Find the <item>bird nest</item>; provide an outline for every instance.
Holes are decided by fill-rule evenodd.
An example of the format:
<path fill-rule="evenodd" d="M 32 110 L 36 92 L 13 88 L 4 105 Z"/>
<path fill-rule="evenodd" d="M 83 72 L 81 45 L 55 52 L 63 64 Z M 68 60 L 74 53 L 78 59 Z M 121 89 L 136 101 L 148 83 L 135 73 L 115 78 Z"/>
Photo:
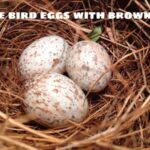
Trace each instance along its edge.
<path fill-rule="evenodd" d="M 126 150 L 131 149 L 143 149 L 150 148 L 150 74 L 150 26 L 148 20 L 122 19 L 116 19 L 112 20 L 108 19 L 76 19 L 70 18 L 70 20 L 32 19 L 8 19 L 7 16 L 0 22 L 0 150 L 14 150 L 18 148 L 31 150 L 40 149 L 44 150 L 57 149 L 63 150 L 75 148 L 76 149 L 110 149 L 118 150 L 122 149 Z M 25 47 L 35 40 L 46 35 L 59 35 L 64 37 L 71 46 L 78 41 L 88 39 L 88 33 L 97 26 L 101 26 L 102 32 L 97 42 L 104 46 L 110 55 L 113 63 L 112 68 L 113 76 L 107 87 L 101 93 L 88 93 L 87 96 L 90 106 L 90 110 L 86 119 L 80 123 L 70 122 L 69 126 L 62 128 L 55 127 L 51 128 L 44 127 L 33 121 L 22 109 L 22 104 L 23 82 L 17 70 L 18 59 Z M 137 0 L 133 1 L 105 0 L 97 1 L 99 0 L 73 0 L 69 1 L 65 0 L 57 1 L 39 0 L 35 1 L 23 0 L 11 0 L 13 1 L 2 0 L 0 3 L 0 12 L 41 12 L 58 11 L 63 12 L 68 11 L 71 13 L 80 11 L 95 12 L 103 12 L 107 13 L 111 11 L 130 12 L 142 12 L 150 10 L 150 4 L 147 0 L 141 1 Z"/>

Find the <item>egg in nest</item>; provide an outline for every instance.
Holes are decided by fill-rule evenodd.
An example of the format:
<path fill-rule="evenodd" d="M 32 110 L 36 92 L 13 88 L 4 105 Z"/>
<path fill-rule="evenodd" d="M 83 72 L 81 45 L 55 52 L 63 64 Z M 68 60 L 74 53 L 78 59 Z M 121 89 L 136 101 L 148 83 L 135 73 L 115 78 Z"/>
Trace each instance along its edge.
<path fill-rule="evenodd" d="M 65 61 L 66 59 L 69 46 L 65 39 L 59 36 L 53 35 L 49 35 L 51 36 L 46 36 L 36 40 L 32 43 L 26 48 L 25 49 L 21 55 L 19 60 L 19 64 L 18 67 L 20 72 L 24 79 L 29 79 L 34 77 L 45 73 L 54 72 L 63 73 L 65 70 Z"/>

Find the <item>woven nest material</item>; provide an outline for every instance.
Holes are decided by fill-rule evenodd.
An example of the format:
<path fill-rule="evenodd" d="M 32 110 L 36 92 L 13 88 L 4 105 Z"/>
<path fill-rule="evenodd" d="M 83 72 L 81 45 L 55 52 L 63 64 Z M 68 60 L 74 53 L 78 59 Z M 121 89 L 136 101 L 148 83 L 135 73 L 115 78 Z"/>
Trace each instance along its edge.
<path fill-rule="evenodd" d="M 0 150 L 6 150 L 25 149 L 32 150 L 39 149 L 43 150 L 58 149 L 64 150 L 69 149 L 101 149 L 105 150 L 112 149 L 116 150 L 141 149 L 150 148 L 150 63 L 150 24 L 149 20 L 122 19 L 118 19 L 111 20 L 107 19 L 97 20 L 83 19 L 77 20 L 73 19 L 67 20 L 52 20 L 48 19 L 44 20 L 39 19 L 19 20 L 11 20 L 6 17 L 0 23 Z M 90 111 L 87 117 L 82 123 L 78 124 L 72 122 L 68 127 L 62 128 L 46 128 L 35 122 L 26 115 L 22 108 L 22 101 L 23 83 L 17 69 L 18 59 L 25 47 L 35 40 L 46 35 L 56 34 L 64 37 L 71 46 L 76 42 L 84 39 L 88 39 L 88 33 L 96 26 L 101 26 L 103 30 L 99 40 L 97 42 L 101 44 L 106 48 L 110 55 L 113 63 L 112 67 L 113 73 L 113 77 L 105 90 L 99 93 L 92 93 L 88 95 L 88 100 L 90 104 Z M 40 12 L 59 11 L 63 12 L 68 11 L 72 12 L 82 11 L 103 12 L 107 13 L 111 11 L 122 11 L 141 12 L 150 10 L 150 3 L 146 0 L 125 1 L 117 0 L 69 0 L 54 1 L 42 0 L 11 0 L 13 1 L 2 0 L 0 3 L 0 11 L 3 12 Z"/>

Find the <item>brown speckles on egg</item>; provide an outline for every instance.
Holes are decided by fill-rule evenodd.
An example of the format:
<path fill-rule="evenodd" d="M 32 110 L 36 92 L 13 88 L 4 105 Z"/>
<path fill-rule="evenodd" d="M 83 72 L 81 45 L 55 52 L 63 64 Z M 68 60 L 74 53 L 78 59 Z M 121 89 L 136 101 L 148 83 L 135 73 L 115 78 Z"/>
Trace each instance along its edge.
<path fill-rule="evenodd" d="M 58 93 L 60 91 L 57 89 L 53 89 L 53 92 Z"/>
<path fill-rule="evenodd" d="M 49 110 L 46 108 L 37 107 L 34 109 L 39 110 L 42 112 L 47 113 L 45 114 L 50 114 L 51 113 L 50 110 Z M 41 115 L 41 114 L 40 113 L 40 115 Z"/>
<path fill-rule="evenodd" d="M 36 94 L 34 95 L 41 96 L 41 92 L 37 91 L 33 93 Z"/>
<path fill-rule="evenodd" d="M 53 106 L 56 108 L 60 107 L 59 106 L 59 102 L 56 102 L 56 104 L 55 102 Z"/>
<path fill-rule="evenodd" d="M 57 57 L 56 59 L 53 59 L 52 70 L 58 63 L 59 65 L 60 61 Z"/>
<path fill-rule="evenodd" d="M 95 63 L 96 66 L 98 61 L 97 59 L 97 56 L 96 54 L 93 58 L 93 60 Z"/>
<path fill-rule="evenodd" d="M 37 51 L 34 52 L 34 57 L 36 57 L 37 53 Z"/>
<path fill-rule="evenodd" d="M 66 94 L 66 98 L 71 101 L 73 102 L 73 98 L 67 95 Z"/>
<path fill-rule="evenodd" d="M 25 94 L 23 103 L 25 104 L 25 110 L 29 113 L 34 114 L 35 117 L 39 119 L 37 120 L 44 125 L 51 126 L 59 126 L 66 125 L 68 124 L 68 120 L 72 120 L 76 122 L 80 122 L 84 119 L 88 112 L 88 103 L 84 93 L 83 92 L 75 83 L 68 78 L 60 74 L 56 73 L 51 73 L 43 76 L 43 78 L 37 80 L 35 79 L 33 80 L 34 84 L 30 83 Z"/>
<path fill-rule="evenodd" d="M 75 119 L 75 116 L 74 115 L 70 116 L 73 118 L 71 119 Z"/>
<path fill-rule="evenodd" d="M 69 53 L 66 62 L 66 69 L 68 74 L 72 80 L 76 83 L 83 89 L 87 91 L 90 89 L 93 92 L 97 92 L 102 90 L 106 87 L 108 83 L 111 78 L 111 61 L 109 56 L 105 49 L 100 45 L 99 44 L 92 41 L 80 41 L 73 46 L 71 51 L 67 52 Z M 97 84 L 91 88 L 91 87 L 96 81 L 97 83 Z"/>
<path fill-rule="evenodd" d="M 82 99 L 83 99 L 83 96 L 79 95 L 79 98 Z"/>
<path fill-rule="evenodd" d="M 53 81 L 55 82 L 60 82 L 61 80 L 60 79 L 56 79 L 56 80 Z"/>
<path fill-rule="evenodd" d="M 90 69 L 89 66 L 88 66 L 84 64 L 82 65 L 82 69 L 89 70 Z"/>
<path fill-rule="evenodd" d="M 67 55 L 69 46 L 65 40 L 61 37 L 54 35 L 50 36 L 43 37 L 35 41 L 28 46 L 23 52 L 20 57 L 18 67 L 20 72 L 25 79 L 28 79 L 33 78 L 33 77 L 36 73 L 41 74 L 51 71 L 55 72 L 62 73 L 65 71 L 65 62 Z"/>
<path fill-rule="evenodd" d="M 57 64 L 61 61 L 57 58 L 55 59 L 53 59 L 53 63 Z"/>
<path fill-rule="evenodd" d="M 75 95 L 79 95 L 78 90 L 79 89 L 75 88 Z"/>

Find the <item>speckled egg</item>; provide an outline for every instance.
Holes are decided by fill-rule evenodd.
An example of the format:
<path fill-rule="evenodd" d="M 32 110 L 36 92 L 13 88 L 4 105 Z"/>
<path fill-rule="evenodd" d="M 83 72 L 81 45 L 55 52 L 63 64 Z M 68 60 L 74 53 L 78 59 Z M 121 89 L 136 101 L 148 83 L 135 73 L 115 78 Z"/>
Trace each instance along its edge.
<path fill-rule="evenodd" d="M 92 92 L 98 92 L 102 90 L 106 87 L 108 83 L 111 78 L 111 69 L 110 71 L 111 65 L 111 61 L 109 56 L 106 50 L 99 44 L 95 42 L 91 41 L 81 41 L 77 43 L 71 48 L 71 49 L 68 54 L 66 62 L 66 69 L 71 79 L 83 89 L 87 91 L 89 90 Z"/>
<path fill-rule="evenodd" d="M 34 78 L 33 82 L 28 84 L 28 87 L 25 92 L 23 101 L 26 112 L 35 117 L 38 122 L 44 125 L 49 126 L 61 126 L 69 124 L 69 120 L 71 120 L 77 122 L 81 122 L 86 116 L 88 112 L 88 102 L 83 92 L 80 87 L 75 84 L 72 80 L 65 76 L 57 73 L 50 73 L 52 74 L 47 74 L 42 77 L 44 78 Z"/>
<path fill-rule="evenodd" d="M 50 35 L 52 36 L 46 36 L 39 39 L 30 44 L 23 52 L 20 57 L 18 67 L 20 72 L 23 77 L 23 78 L 28 79 L 40 74 L 45 73 L 51 72 L 51 71 L 55 72 L 62 73 L 65 71 L 65 60 L 66 58 L 69 45 L 67 43 L 64 38 L 54 35 Z"/>

